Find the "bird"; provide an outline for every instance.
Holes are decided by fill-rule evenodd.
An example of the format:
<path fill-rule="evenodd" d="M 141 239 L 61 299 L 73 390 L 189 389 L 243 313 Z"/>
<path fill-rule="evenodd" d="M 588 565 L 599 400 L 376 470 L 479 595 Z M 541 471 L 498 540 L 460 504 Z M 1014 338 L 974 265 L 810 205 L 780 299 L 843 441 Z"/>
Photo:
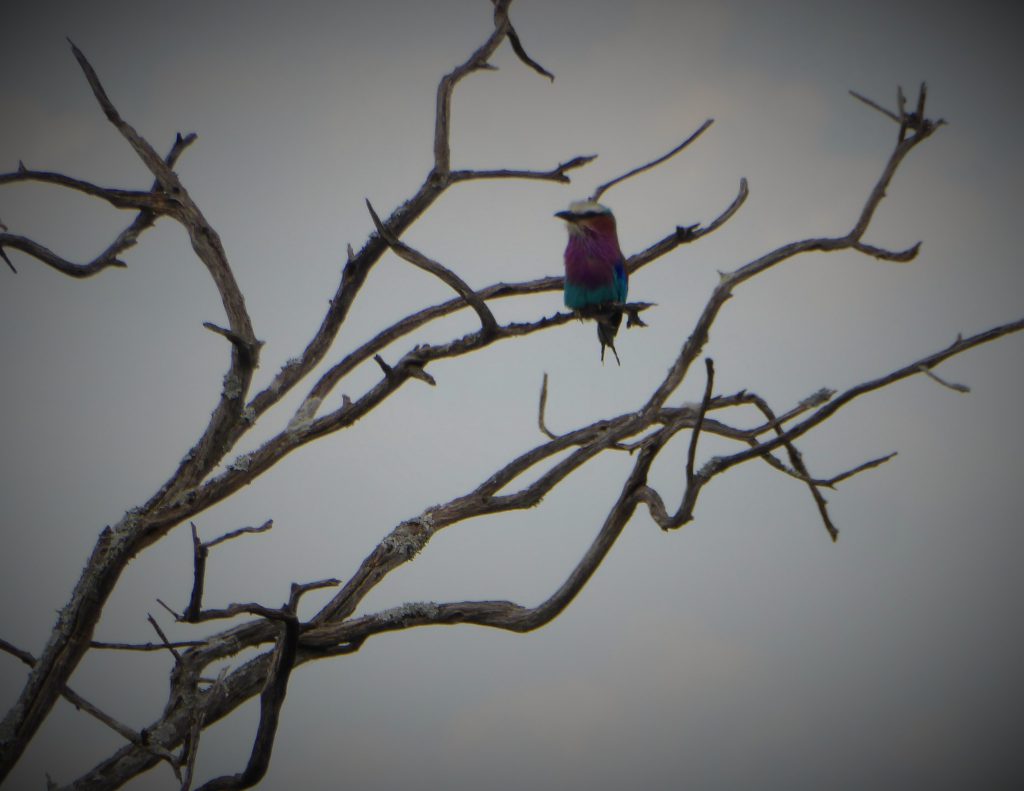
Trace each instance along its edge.
<path fill-rule="evenodd" d="M 564 283 L 564 304 L 582 316 L 595 318 L 603 363 L 606 348 L 610 348 L 621 365 L 613 342 L 622 318 L 622 311 L 616 307 L 625 303 L 628 291 L 628 276 L 618 240 L 614 215 L 609 208 L 593 200 L 571 202 L 568 210 L 556 212 L 554 216 L 563 220 L 567 223 L 568 241 L 564 255 L 565 276 Z"/>

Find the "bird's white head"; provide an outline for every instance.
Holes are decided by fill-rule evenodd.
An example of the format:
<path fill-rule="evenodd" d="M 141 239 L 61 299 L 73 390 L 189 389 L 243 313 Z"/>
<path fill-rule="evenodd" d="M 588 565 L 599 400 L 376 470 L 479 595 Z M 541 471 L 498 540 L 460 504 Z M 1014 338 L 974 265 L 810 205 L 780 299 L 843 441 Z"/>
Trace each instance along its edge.
<path fill-rule="evenodd" d="M 555 216 L 566 221 L 570 235 L 583 235 L 587 233 L 614 234 L 615 224 L 614 216 L 609 208 L 593 200 L 582 200 L 571 203 L 568 210 L 557 212 Z"/>
<path fill-rule="evenodd" d="M 607 207 L 593 200 L 582 200 L 572 202 L 566 211 L 558 212 L 554 215 L 570 223 L 579 222 L 591 218 L 597 217 L 612 216 L 611 210 Z"/>

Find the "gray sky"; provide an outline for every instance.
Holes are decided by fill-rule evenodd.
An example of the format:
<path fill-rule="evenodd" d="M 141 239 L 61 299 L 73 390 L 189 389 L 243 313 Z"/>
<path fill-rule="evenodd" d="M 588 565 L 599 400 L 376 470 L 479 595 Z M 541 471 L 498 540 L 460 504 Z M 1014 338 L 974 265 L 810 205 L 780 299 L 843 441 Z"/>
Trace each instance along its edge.
<path fill-rule="evenodd" d="M 895 126 L 846 95 L 849 87 L 892 105 L 897 82 L 911 93 L 927 78 L 931 113 L 951 122 L 904 163 L 868 239 L 897 249 L 924 240 L 916 262 L 897 266 L 847 254 L 799 258 L 736 291 L 711 335 L 719 392 L 750 388 L 782 411 L 821 387 L 844 388 L 908 363 L 965 335 L 1024 315 L 1019 229 L 1024 93 L 1018 19 L 1001 4 L 516 1 L 511 14 L 528 52 L 558 76 L 553 85 L 524 68 L 505 46 L 493 60 L 500 70 L 467 79 L 454 98 L 454 166 L 548 168 L 577 154 L 601 155 L 567 187 L 538 183 L 470 184 L 451 190 L 406 238 L 477 286 L 559 272 L 565 230 L 550 216 L 600 183 L 667 150 L 711 116 L 717 123 L 681 158 L 608 192 L 627 254 L 643 248 L 676 225 L 712 220 L 748 177 L 752 197 L 728 227 L 640 272 L 630 297 L 657 302 L 647 328 L 620 335 L 621 367 L 599 364 L 593 327 L 574 324 L 433 367 L 437 389 L 411 384 L 352 430 L 293 455 L 261 481 L 197 520 L 205 538 L 274 517 L 275 529 L 213 551 L 206 602 L 283 601 L 289 582 L 346 575 L 394 524 L 473 487 L 511 456 L 540 442 L 535 409 L 542 372 L 550 373 L 549 426 L 558 431 L 639 406 L 670 363 L 719 276 L 781 243 L 850 228 L 895 139 Z M 423 629 L 372 639 L 355 656 L 303 668 L 294 675 L 266 787 L 512 789 L 722 788 L 1007 787 L 1019 762 L 1024 532 L 1020 531 L 1022 339 L 1012 337 L 962 356 L 938 372 L 973 389 L 962 396 L 920 377 L 855 404 L 801 444 L 811 471 L 824 477 L 896 449 L 900 456 L 829 495 L 841 540 L 830 543 L 805 488 L 762 465 L 744 467 L 705 490 L 692 525 L 667 536 L 639 512 L 602 568 L 566 614 L 525 637 L 468 627 Z M 7 1 L 2 13 L 0 172 L 24 163 L 120 187 L 144 188 L 151 178 L 97 108 L 64 40 L 69 35 L 88 55 L 122 114 L 161 151 L 179 131 L 200 133 L 177 170 L 223 239 L 264 347 L 258 388 L 309 339 L 333 292 L 348 243 L 358 248 L 371 228 L 362 199 L 386 212 L 413 193 L 429 168 L 435 82 L 489 34 L 491 4 L 481 1 L 352 3 L 50 4 Z M 220 389 L 227 345 L 200 325 L 223 320 L 217 295 L 182 232 L 165 221 L 126 257 L 129 267 L 78 283 L 12 251 L 18 276 L 0 268 L 0 346 L 4 371 L 0 491 L 0 636 L 38 653 L 100 529 L 158 488 L 204 425 Z M 557 587 L 588 544 L 619 489 L 629 459 L 602 458 L 532 510 L 452 527 L 365 601 L 364 612 L 412 600 L 502 599 L 535 605 Z M 0 219 L 66 256 L 85 261 L 108 243 L 128 216 L 39 185 L 0 189 Z M 190 539 L 180 530 L 133 562 L 111 600 L 96 638 L 147 640 L 156 596 L 183 607 L 191 584 Z M 89 655 L 71 680 L 75 689 L 137 728 L 152 720 L 164 703 L 168 657 Z M 10 787 L 42 788 L 44 771 L 66 783 L 118 747 L 119 739 L 61 703 L 20 765 Z M 327 363 L 412 309 L 449 297 L 444 286 L 390 256 L 374 270 Z M 198 765 L 202 777 L 243 767 L 258 710 L 252 705 L 204 737 Z M 525 320 L 559 310 L 560 294 L 495 305 L 499 318 Z M 652 480 L 677 498 L 686 440 L 656 467 Z M 25 675 L 19 662 L 0 655 L 0 706 L 13 701 Z M 442 340 L 474 325 L 464 316 L 425 331 L 417 340 Z M 354 397 L 380 375 L 370 364 L 343 389 Z M 137 787 L 174 788 L 170 771 L 158 766 Z M 697 377 L 678 398 L 695 400 L 704 384 Z M 268 416 L 274 429 L 289 419 L 287 405 Z M 163 619 L 175 639 L 191 633 Z M 727 447 L 706 441 L 702 458 Z"/>

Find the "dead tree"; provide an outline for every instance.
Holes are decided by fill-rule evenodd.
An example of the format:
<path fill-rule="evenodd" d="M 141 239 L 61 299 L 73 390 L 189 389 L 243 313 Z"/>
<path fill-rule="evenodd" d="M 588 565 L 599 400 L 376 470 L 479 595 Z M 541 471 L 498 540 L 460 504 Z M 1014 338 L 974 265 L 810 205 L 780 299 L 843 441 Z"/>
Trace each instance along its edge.
<path fill-rule="evenodd" d="M 478 179 L 530 179 L 565 183 L 594 157 L 577 156 L 548 170 L 457 170 L 450 165 L 451 97 L 464 76 L 490 68 L 489 59 L 506 40 L 523 64 L 544 76 L 552 76 L 526 53 L 508 17 L 509 0 L 495 0 L 494 32 L 438 84 L 431 172 L 413 195 L 384 219 L 369 207 L 376 229 L 359 251 L 351 250 L 318 331 L 261 392 L 251 388 L 262 347 L 220 238 L 173 168 L 196 136 L 180 134 L 163 156 L 121 116 L 83 52 L 71 47 L 104 114 L 153 175 L 148 189 L 110 189 L 67 175 L 24 167 L 0 176 L 0 185 L 46 183 L 102 200 L 135 216 L 100 255 L 84 264 L 68 261 L 42 244 L 0 225 L 0 255 L 13 271 L 12 250 L 75 278 L 125 266 L 120 257 L 160 220 L 181 225 L 221 297 L 227 326 L 205 325 L 230 343 L 230 360 L 212 417 L 169 479 L 157 491 L 100 533 L 84 568 L 39 657 L 3 641 L 0 647 L 29 666 L 27 682 L 0 729 L 0 779 L 7 776 L 61 695 L 123 736 L 125 745 L 75 782 L 78 788 L 114 788 L 163 761 L 189 789 L 203 730 L 258 694 L 261 716 L 248 763 L 238 774 L 208 779 L 201 789 L 249 788 L 266 772 L 291 672 L 306 662 L 353 653 L 376 634 L 430 625 L 464 623 L 527 633 L 553 620 L 576 598 L 638 508 L 666 532 L 691 522 L 703 486 L 744 462 L 759 460 L 806 485 L 832 540 L 838 536 L 821 491 L 892 458 L 883 455 L 839 474 L 820 477 L 808 470 L 795 443 L 858 397 L 921 373 L 951 387 L 933 371 L 942 361 L 1024 327 L 1024 319 L 994 327 L 841 392 L 823 389 L 780 409 L 750 390 L 716 393 L 713 362 L 701 356 L 721 307 L 742 284 L 806 253 L 850 250 L 887 261 L 911 261 L 920 245 L 892 251 L 867 242 L 868 229 L 902 160 L 943 125 L 927 116 L 924 85 L 911 107 L 900 92 L 894 111 L 857 96 L 897 124 L 892 152 L 846 234 L 793 241 L 721 275 L 663 379 L 651 383 L 648 397 L 631 410 L 558 434 L 545 425 L 546 377 L 541 390 L 538 419 L 543 442 L 500 467 L 467 493 L 424 511 L 392 528 L 355 570 L 338 569 L 346 577 L 293 585 L 284 605 L 240 603 L 217 609 L 203 605 L 207 553 L 223 541 L 272 527 L 243 528 L 204 543 L 193 520 L 258 479 L 287 455 L 348 428 L 414 379 L 433 386 L 432 362 L 474 354 L 512 338 L 553 330 L 577 318 L 566 311 L 534 321 L 500 323 L 490 309 L 493 301 L 560 290 L 560 275 L 473 290 L 457 273 L 400 240 L 404 232 L 451 186 Z M 438 531 L 473 518 L 533 507 L 571 474 L 604 453 L 627 454 L 633 463 L 594 540 L 561 585 L 536 607 L 498 600 L 414 602 L 379 612 L 354 616 L 367 594 L 394 570 L 414 558 Z M 94 642 L 93 630 L 128 561 L 170 533 L 192 524 L 194 581 L 188 603 L 179 612 L 165 605 L 179 623 L 195 624 L 249 614 L 244 624 L 179 644 L 169 641 L 154 618 L 159 640 L 148 644 Z M 166 706 L 144 730 L 135 731 L 80 697 L 66 683 L 86 652 L 102 650 L 169 651 L 175 657 Z M 425 307 L 386 327 L 313 380 L 310 373 L 326 358 L 372 268 L 389 251 L 439 278 L 456 293 L 449 301 Z M 734 200 L 705 224 L 680 225 L 627 259 L 633 275 L 682 245 L 692 245 L 723 227 L 744 204 L 748 187 L 742 181 Z M 414 331 L 454 312 L 474 311 L 480 328 L 444 342 L 388 352 Z M 238 455 L 234 449 L 272 408 L 294 391 L 305 395 L 289 424 L 253 451 Z M 675 441 L 686 443 L 686 463 L 678 472 L 681 493 L 659 493 L 647 477 L 662 451 Z M 350 373 L 372 359 L 380 368 L 379 379 L 359 396 L 328 405 Z M 334 597 L 307 621 L 297 617 L 298 600 L 306 591 L 337 587 Z M 736 451 L 697 463 L 698 443 L 705 433 L 736 442 Z M 599 193 L 683 150 L 711 126 L 708 120 L 668 154 L 603 186 Z M 265 652 L 212 679 L 206 670 L 241 652 L 263 646 Z M 703 382 L 700 403 L 669 405 L 688 377 Z M 742 428 L 730 417 L 737 408 L 756 409 L 761 417 L 757 426 Z M 647 305 L 635 304 L 627 309 L 634 321 Z M 527 485 L 517 483 L 526 473 L 542 473 Z"/>

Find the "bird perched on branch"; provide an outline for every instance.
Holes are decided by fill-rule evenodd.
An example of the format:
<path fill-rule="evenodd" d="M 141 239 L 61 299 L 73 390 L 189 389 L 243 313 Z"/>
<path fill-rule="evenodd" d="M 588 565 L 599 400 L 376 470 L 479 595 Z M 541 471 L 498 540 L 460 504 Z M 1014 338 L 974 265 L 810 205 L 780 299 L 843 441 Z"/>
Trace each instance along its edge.
<path fill-rule="evenodd" d="M 623 255 L 618 242 L 615 219 L 610 209 L 592 200 L 572 202 L 568 210 L 554 214 L 567 223 L 569 237 L 564 256 L 565 271 L 564 300 L 566 306 L 576 311 L 583 317 L 595 318 L 603 363 L 605 348 L 610 348 L 619 362 L 614 342 L 622 317 L 621 305 L 627 300 L 628 279 Z"/>

